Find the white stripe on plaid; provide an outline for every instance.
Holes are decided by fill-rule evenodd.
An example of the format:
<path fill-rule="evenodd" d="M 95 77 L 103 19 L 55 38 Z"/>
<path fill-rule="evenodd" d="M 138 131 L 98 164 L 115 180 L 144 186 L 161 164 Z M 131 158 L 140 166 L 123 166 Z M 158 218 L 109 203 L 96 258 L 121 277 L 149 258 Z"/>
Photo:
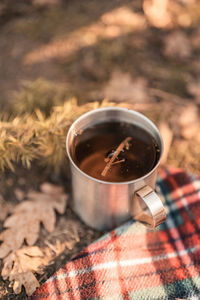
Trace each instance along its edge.
<path fill-rule="evenodd" d="M 177 207 L 177 203 L 182 202 L 184 207 L 188 206 L 187 205 L 187 203 L 183 202 L 183 198 L 182 198 L 184 195 L 182 190 L 181 187 L 174 190 L 176 191 L 174 192 L 179 194 L 179 199 L 174 202 L 173 191 L 165 192 L 165 198 L 168 198 L 169 201 L 165 204 L 167 207 L 169 211 L 176 211 L 180 209 L 180 205 L 179 207 Z M 184 185 L 184 188 L 190 187 L 192 183 L 194 187 L 194 190 L 195 188 L 194 195 L 195 193 L 197 197 L 196 201 L 199 197 L 200 199 L 200 182 L 198 179 L 191 182 L 187 185 Z"/>
<path fill-rule="evenodd" d="M 117 262 L 115 261 L 104 263 L 87 268 L 85 268 L 78 270 L 71 271 L 67 273 L 59 274 L 61 275 L 51 277 L 47 282 L 47 283 L 55 280 L 65 279 L 63 278 L 69 277 L 71 278 L 83 274 L 87 273 L 91 271 L 97 271 L 105 269 L 113 269 L 118 267 L 119 266 L 123 267 L 132 266 L 149 263 L 156 261 L 173 258 L 179 256 L 183 256 L 189 253 L 197 251 L 199 248 L 199 247 L 200 246 L 194 247 L 175 252 L 169 254 L 165 254 L 158 256 L 151 257 L 138 259 L 126 260 Z"/>

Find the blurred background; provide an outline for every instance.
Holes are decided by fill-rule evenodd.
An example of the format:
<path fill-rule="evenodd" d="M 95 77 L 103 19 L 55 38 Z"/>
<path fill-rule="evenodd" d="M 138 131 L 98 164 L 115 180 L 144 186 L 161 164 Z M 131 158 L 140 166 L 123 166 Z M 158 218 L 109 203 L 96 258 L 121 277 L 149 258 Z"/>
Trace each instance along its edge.
<path fill-rule="evenodd" d="M 76 97 L 80 105 L 89 101 L 106 99 L 118 102 L 130 102 L 135 109 L 142 112 L 154 121 L 159 127 L 164 138 L 166 151 L 162 163 L 184 168 L 198 175 L 200 174 L 200 120 L 199 116 L 200 96 L 200 2 L 196 0 L 136 0 L 132 1 L 122 0 L 99 1 L 95 0 L 74 1 L 68 0 L 1 0 L 0 5 L 0 104 L 1 112 L 13 110 L 16 115 L 25 112 L 30 112 L 37 107 L 43 110 L 49 110 L 51 106 L 65 102 L 72 97 Z"/>
<path fill-rule="evenodd" d="M 16 206 L 27 198 L 29 191 L 40 189 L 40 184 L 46 181 L 64 186 L 68 194 L 70 190 L 68 178 L 55 170 L 67 169 L 65 143 L 66 132 L 72 122 L 84 112 L 100 105 L 110 105 L 110 101 L 116 105 L 127 106 L 141 112 L 151 119 L 159 128 L 164 140 L 165 150 L 161 165 L 181 168 L 200 176 L 200 0 L 194 0 L 53 0 L 0 0 L 0 174 L 0 232 L 2 238 L 3 222 Z M 57 244 L 68 243 L 63 253 L 47 265 L 43 273 L 37 275 L 40 285 L 68 260 L 101 235 L 82 223 L 72 211 L 70 199 L 65 215 L 57 216 L 56 227 L 53 233 L 47 233 L 42 227 L 36 245 L 42 248 L 50 245 L 54 252 Z M 0 298 L 5 300 L 12 299 L 21 300 L 27 298 L 24 288 L 18 296 L 14 295 L 9 280 L 4 281 L 0 274 Z M 0 272 L 2 274 L 3 261 L 1 261 Z M 32 167 L 28 170 L 21 166 Z M 28 268 L 32 269 L 31 263 Z"/>

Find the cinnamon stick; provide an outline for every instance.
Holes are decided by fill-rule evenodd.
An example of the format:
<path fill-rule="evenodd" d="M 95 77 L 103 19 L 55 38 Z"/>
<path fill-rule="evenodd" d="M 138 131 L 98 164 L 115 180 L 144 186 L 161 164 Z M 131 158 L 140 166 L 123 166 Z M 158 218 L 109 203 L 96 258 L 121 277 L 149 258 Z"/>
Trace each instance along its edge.
<path fill-rule="evenodd" d="M 133 137 L 126 137 L 128 138 L 124 138 L 126 139 L 119 144 L 121 145 L 119 145 L 114 153 L 114 154 L 110 159 L 103 170 L 101 174 L 102 176 L 106 176 L 106 175 L 108 171 L 111 167 L 117 157 L 124 148 L 132 138 Z"/>

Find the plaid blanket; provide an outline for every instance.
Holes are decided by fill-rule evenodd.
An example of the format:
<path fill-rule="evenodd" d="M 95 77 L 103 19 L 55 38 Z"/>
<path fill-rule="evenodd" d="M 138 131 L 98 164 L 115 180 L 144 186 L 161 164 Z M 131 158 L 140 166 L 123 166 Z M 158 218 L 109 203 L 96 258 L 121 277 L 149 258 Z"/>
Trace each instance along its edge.
<path fill-rule="evenodd" d="M 65 300 L 90 299 L 120 300 L 137 299 L 200 299 L 200 180 L 194 176 L 187 173 L 179 169 L 169 168 L 160 170 L 157 182 L 157 187 L 161 192 L 165 199 L 165 203 L 167 211 L 167 221 L 153 232 L 137 222 L 131 221 L 107 234 L 102 238 L 89 246 L 73 260 L 69 262 L 44 283 L 29 299 L 31 300 L 40 299 L 61 299 Z"/>

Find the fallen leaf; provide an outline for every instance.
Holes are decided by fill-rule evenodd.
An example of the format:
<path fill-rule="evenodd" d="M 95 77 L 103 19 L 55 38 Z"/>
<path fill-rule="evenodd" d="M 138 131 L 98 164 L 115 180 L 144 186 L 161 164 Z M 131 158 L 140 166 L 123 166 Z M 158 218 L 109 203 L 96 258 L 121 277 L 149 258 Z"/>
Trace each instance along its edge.
<path fill-rule="evenodd" d="M 182 59 L 190 57 L 192 50 L 189 39 L 185 33 L 180 31 L 176 31 L 171 33 L 164 38 L 164 47 L 163 52 L 165 56 L 176 58 L 180 58 Z"/>
<path fill-rule="evenodd" d="M 143 3 L 143 9 L 146 16 L 151 25 L 158 28 L 171 28 L 172 26 L 172 18 L 170 13 L 168 10 L 168 0 L 161 0 L 163 1 L 157 0 L 144 0 Z"/>
<path fill-rule="evenodd" d="M 129 73 L 123 73 L 119 70 L 115 70 L 112 74 L 110 80 L 103 90 L 103 97 L 113 100 L 118 101 L 129 101 L 131 100 L 135 102 L 144 102 L 148 99 L 147 82 L 145 78 L 137 78 L 133 80 Z"/>
<path fill-rule="evenodd" d="M 163 155 L 161 159 L 161 164 L 165 164 L 167 160 L 167 159 L 170 149 L 173 137 L 173 133 L 166 122 L 162 122 L 161 124 L 160 122 L 159 128 L 161 135 L 163 139 L 164 149 Z"/>
<path fill-rule="evenodd" d="M 4 221 L 6 219 L 7 215 L 13 211 L 14 207 L 15 206 L 11 203 L 5 201 L 1 195 L 0 196 L 0 221 Z"/>
<path fill-rule="evenodd" d="M 7 218 L 3 225 L 7 229 L 0 233 L 0 240 L 4 242 L 0 245 L 0 258 L 3 258 L 7 255 L 12 251 L 15 251 L 20 248 L 26 239 L 27 244 L 31 246 L 35 243 L 38 238 L 40 227 L 40 222 L 42 222 L 44 227 L 48 232 L 52 232 L 54 230 L 56 219 L 55 209 L 61 214 L 63 214 L 65 210 L 67 199 L 67 195 L 63 192 L 62 188 L 49 184 L 45 184 L 40 187 L 43 192 L 32 191 L 27 194 L 27 200 L 20 203 L 21 204 L 16 205 L 11 216 Z"/>
<path fill-rule="evenodd" d="M 19 249 L 15 252 L 10 253 L 3 261 L 4 265 L 1 274 L 4 280 L 9 279 L 10 281 L 14 281 L 13 288 L 14 292 L 18 295 L 21 291 L 22 285 L 25 287 L 27 295 L 31 295 L 35 291 L 38 286 L 39 288 L 39 283 L 37 279 L 33 273 L 43 273 L 43 268 L 48 265 L 51 260 L 56 256 L 63 252 L 65 248 L 65 243 L 61 244 L 60 242 L 56 242 L 56 245 L 53 246 L 55 251 L 54 252 L 48 247 L 41 249 L 36 246 L 28 247 L 24 247 Z"/>

